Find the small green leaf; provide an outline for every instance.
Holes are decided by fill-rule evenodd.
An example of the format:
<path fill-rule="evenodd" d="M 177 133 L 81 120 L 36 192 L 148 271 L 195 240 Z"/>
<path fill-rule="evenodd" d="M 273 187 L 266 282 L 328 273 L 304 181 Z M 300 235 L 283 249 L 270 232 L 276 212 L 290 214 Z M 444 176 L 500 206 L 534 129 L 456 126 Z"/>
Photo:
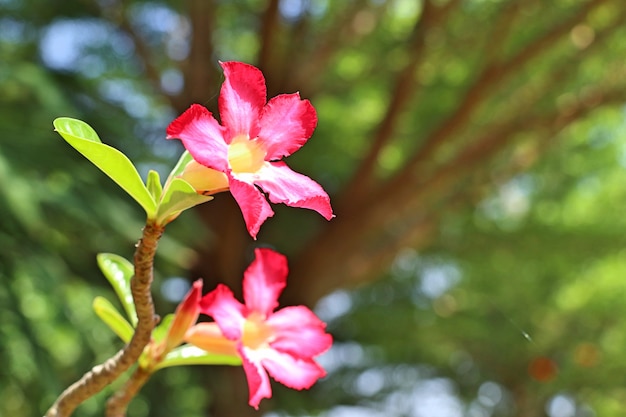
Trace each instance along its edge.
<path fill-rule="evenodd" d="M 134 274 L 134 268 L 133 264 L 121 256 L 109 253 L 102 253 L 97 255 L 97 262 L 101 270 L 115 291 L 123 306 L 133 326 L 137 325 L 137 318 L 133 299 L 130 284 L 131 279 Z"/>
<path fill-rule="evenodd" d="M 152 339 L 157 343 L 162 341 L 166 336 L 170 326 L 174 318 L 174 314 L 169 314 L 165 316 L 155 328 L 152 333 Z"/>
<path fill-rule="evenodd" d="M 213 199 L 213 196 L 206 196 L 197 193 L 195 189 L 187 182 L 179 178 L 173 178 L 166 186 L 157 210 L 157 223 L 162 224 L 166 224 L 172 217 L 176 217 L 180 212 Z"/>
<path fill-rule="evenodd" d="M 146 212 L 148 218 L 153 219 L 156 212 L 156 203 L 151 194 L 146 187 L 132 162 L 121 151 L 102 143 L 95 131 L 88 124 L 76 119 L 62 117 L 54 120 L 53 124 L 57 132 L 73 147 L 89 160 L 113 180 L 142 206 Z"/>
<path fill-rule="evenodd" d="M 166 181 L 166 184 L 173 180 L 176 177 L 182 174 L 187 164 L 194 159 L 188 151 L 184 151 L 183 153 L 170 173 Z"/>
<path fill-rule="evenodd" d="M 155 201 L 159 201 L 161 197 L 162 191 L 162 186 L 160 180 L 159 173 L 151 169 L 148 173 L 147 180 L 146 185 L 147 183 L 147 188 L 150 193 Z"/>
<path fill-rule="evenodd" d="M 133 327 L 124 318 L 111 303 L 106 298 L 98 296 L 93 300 L 93 309 L 98 316 L 123 342 L 128 343 L 132 338 L 134 331 Z"/>
<path fill-rule="evenodd" d="M 242 362 L 240 357 L 236 355 L 212 354 L 192 345 L 184 345 L 175 349 L 168 353 L 163 361 L 156 365 L 155 370 L 173 366 L 194 365 L 231 365 L 236 366 L 241 365 Z"/>

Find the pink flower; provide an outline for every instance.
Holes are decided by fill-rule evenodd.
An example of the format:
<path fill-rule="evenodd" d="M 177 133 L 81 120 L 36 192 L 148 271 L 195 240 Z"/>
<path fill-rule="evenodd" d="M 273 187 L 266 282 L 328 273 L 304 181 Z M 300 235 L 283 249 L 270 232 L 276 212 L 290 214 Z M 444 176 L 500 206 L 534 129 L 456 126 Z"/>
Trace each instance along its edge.
<path fill-rule="evenodd" d="M 321 186 L 306 176 L 293 171 L 280 159 L 292 154 L 305 144 L 312 134 L 317 123 L 316 111 L 308 100 L 301 100 L 298 93 L 278 95 L 267 102 L 265 80 L 260 70 L 250 65 L 238 62 L 220 62 L 225 75 L 218 102 L 222 125 L 202 105 L 194 104 L 167 127 L 167 139 L 179 138 L 196 162 L 204 166 L 212 178 L 210 182 L 220 191 L 226 183 L 240 207 L 250 235 L 255 238 L 263 222 L 274 213 L 262 192 L 257 187 L 267 193 L 271 202 L 315 210 L 328 220 L 333 217 L 330 199 Z M 201 191 L 213 193 L 213 189 Z"/>
<path fill-rule="evenodd" d="M 205 295 L 200 302 L 200 312 L 215 318 L 215 323 L 200 323 L 190 329 L 185 336 L 186 341 L 210 352 L 231 353 L 234 348 L 241 357 L 249 388 L 249 404 L 257 409 L 262 398 L 271 398 L 271 389 L 268 374 L 284 385 L 298 390 L 309 388 L 319 379 L 326 375 L 325 370 L 313 359 L 329 349 L 332 343 L 332 336 L 325 332 L 325 324 L 306 306 L 293 306 L 274 311 L 278 306 L 278 298 L 285 286 L 288 271 L 286 257 L 269 249 L 255 249 L 256 258 L 244 273 L 243 286 L 244 305 L 237 301 L 229 288 L 221 284 L 213 291 Z"/>

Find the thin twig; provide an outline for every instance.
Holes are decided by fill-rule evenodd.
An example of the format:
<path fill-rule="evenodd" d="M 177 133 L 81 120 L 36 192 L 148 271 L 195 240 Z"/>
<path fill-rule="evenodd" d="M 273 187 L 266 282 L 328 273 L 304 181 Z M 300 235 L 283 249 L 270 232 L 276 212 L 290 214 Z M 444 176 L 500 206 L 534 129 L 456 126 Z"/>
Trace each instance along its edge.
<path fill-rule="evenodd" d="M 109 384 L 115 380 L 135 363 L 150 340 L 151 334 L 155 324 L 154 306 L 151 294 L 151 285 L 153 278 L 153 263 L 158 241 L 164 230 L 163 226 L 148 222 L 143 231 L 143 237 L 139 240 L 134 256 L 135 273 L 131 281 L 131 290 L 137 314 L 138 320 L 134 335 L 128 344 L 105 362 L 94 367 L 80 379 L 65 390 L 46 413 L 44 417 L 69 417 L 81 403 L 98 393 Z"/>

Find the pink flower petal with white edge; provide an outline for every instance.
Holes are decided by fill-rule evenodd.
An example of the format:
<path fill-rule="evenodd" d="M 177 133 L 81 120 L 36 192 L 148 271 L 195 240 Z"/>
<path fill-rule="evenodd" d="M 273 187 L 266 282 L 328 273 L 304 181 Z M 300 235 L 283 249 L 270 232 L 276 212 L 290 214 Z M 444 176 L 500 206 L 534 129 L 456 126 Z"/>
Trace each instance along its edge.
<path fill-rule="evenodd" d="M 257 178 L 254 183 L 260 186 L 264 191 L 268 193 L 269 198 L 272 203 L 283 203 L 292 207 L 298 207 L 310 209 L 316 211 L 329 221 L 333 216 L 332 209 L 330 203 L 330 198 L 320 185 L 306 176 L 293 171 L 283 162 L 275 162 L 271 163 L 266 163 L 257 173 Z"/>
<path fill-rule="evenodd" d="M 305 359 L 312 358 L 321 354 L 328 350 L 332 344 L 332 336 L 325 332 L 326 324 L 319 319 L 310 309 L 304 306 L 293 306 L 280 309 L 269 317 L 266 322 L 275 332 L 275 338 L 271 343 L 271 347 L 275 350 L 291 354 L 293 356 Z"/>
<path fill-rule="evenodd" d="M 253 185 L 236 179 L 230 176 L 229 181 L 230 191 L 237 202 L 242 212 L 249 234 L 255 239 L 261 226 L 267 218 L 272 217 L 274 213 L 262 192 Z"/>
<path fill-rule="evenodd" d="M 266 147 L 266 161 L 277 160 L 292 154 L 305 144 L 312 134 L 317 124 L 317 117 L 315 109 L 308 100 L 301 100 L 298 93 L 280 95 L 271 99 L 264 108 L 260 120 L 260 130 L 258 135 L 259 139 Z"/>
<path fill-rule="evenodd" d="M 264 398 L 271 398 L 272 393 L 269 378 L 265 370 L 262 366 L 259 358 L 255 358 L 254 351 L 241 346 L 240 350 L 240 354 L 249 389 L 249 404 L 257 410 L 261 400 Z"/>
<path fill-rule="evenodd" d="M 166 129 L 167 139 L 172 139 L 177 138 L 181 140 L 184 146 L 190 153 L 196 161 L 205 166 L 224 172 L 228 169 L 227 150 L 227 145 L 224 138 L 225 129 L 221 126 L 208 110 L 199 104 L 193 104 L 190 108 L 172 122 Z"/>
<path fill-rule="evenodd" d="M 248 311 L 253 311 L 261 313 L 265 317 L 270 316 L 275 308 L 278 307 L 278 297 L 285 287 L 288 272 L 287 261 L 285 256 L 270 249 L 263 248 L 255 249 L 255 259 L 246 270 L 244 274 L 243 285 L 243 297 Z"/>
<path fill-rule="evenodd" d="M 315 361 L 296 358 L 286 353 L 282 353 L 271 349 L 266 349 L 258 353 L 263 353 L 262 365 L 275 380 L 290 388 L 299 390 L 310 388 L 319 379 L 326 375 L 326 371 L 318 364 Z"/>
<path fill-rule="evenodd" d="M 220 64 L 224 70 L 225 80 L 222 85 L 219 100 L 219 109 L 222 123 L 228 131 L 227 140 L 228 144 L 236 136 L 240 134 L 247 134 L 251 140 L 258 135 L 258 123 L 261 111 L 266 102 L 266 89 L 264 76 L 259 69 L 251 65 L 239 62 L 222 62 Z"/>
<path fill-rule="evenodd" d="M 245 306 L 236 300 L 231 290 L 226 286 L 219 283 L 216 289 L 205 295 L 200 301 L 200 312 L 207 315 L 211 316 L 215 321 L 223 333 L 228 339 L 235 340 L 241 339 L 242 331 L 245 320 L 244 314 L 246 310 Z"/>

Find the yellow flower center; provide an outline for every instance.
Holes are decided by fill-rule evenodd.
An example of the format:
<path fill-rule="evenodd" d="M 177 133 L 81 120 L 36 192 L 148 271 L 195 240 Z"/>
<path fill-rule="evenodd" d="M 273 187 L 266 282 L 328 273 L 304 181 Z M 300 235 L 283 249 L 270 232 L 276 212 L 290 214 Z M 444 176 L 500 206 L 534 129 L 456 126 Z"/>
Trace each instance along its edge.
<path fill-rule="evenodd" d="M 251 140 L 245 135 L 239 135 L 233 139 L 228 148 L 228 161 L 233 172 L 238 173 L 252 173 L 256 172 L 262 167 L 266 153 L 261 144 L 256 140 Z"/>
<path fill-rule="evenodd" d="M 261 314 L 253 312 L 246 319 L 243 329 L 242 341 L 245 346 L 253 349 L 257 349 L 266 345 L 272 341 L 274 334 L 274 330 L 266 324 L 264 318 Z"/>

